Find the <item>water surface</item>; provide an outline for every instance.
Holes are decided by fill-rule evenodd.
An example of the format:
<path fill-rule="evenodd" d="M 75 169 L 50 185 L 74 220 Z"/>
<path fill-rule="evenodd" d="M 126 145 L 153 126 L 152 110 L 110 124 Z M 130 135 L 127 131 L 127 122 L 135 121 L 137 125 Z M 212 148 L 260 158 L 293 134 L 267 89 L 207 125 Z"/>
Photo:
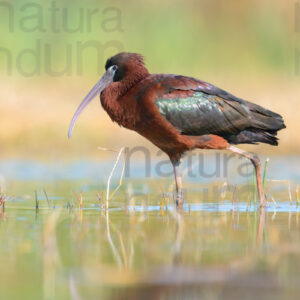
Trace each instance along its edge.
<path fill-rule="evenodd" d="M 285 172 L 279 182 L 266 181 L 268 204 L 264 213 L 260 212 L 251 177 L 238 179 L 232 184 L 219 178 L 213 182 L 185 180 L 185 204 L 182 213 L 178 213 L 174 207 L 172 178 L 125 178 L 119 190 L 109 202 L 109 210 L 105 211 L 106 180 L 112 163 L 99 165 L 90 163 L 75 163 L 63 171 L 64 165 L 57 168 L 38 163 L 10 161 L 0 163 L 2 178 L 8 197 L 4 208 L 0 209 L 0 279 L 1 299 L 200 299 L 226 299 L 239 298 L 252 299 L 256 297 L 266 299 L 298 299 L 300 282 L 300 238 L 299 209 L 295 192 L 298 177 Z M 112 190 L 118 185 L 118 169 L 112 184 Z M 271 169 L 270 177 L 277 178 L 277 173 Z M 82 196 L 82 208 L 80 209 L 80 198 Z"/>

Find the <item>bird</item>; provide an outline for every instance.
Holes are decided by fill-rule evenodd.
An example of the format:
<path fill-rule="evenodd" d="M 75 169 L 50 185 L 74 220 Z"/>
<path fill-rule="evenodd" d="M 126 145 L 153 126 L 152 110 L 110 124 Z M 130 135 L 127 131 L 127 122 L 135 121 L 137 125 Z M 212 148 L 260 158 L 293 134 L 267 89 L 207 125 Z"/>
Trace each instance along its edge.
<path fill-rule="evenodd" d="M 260 159 L 256 154 L 245 151 L 235 146 L 239 144 L 255 144 L 262 143 L 278 146 L 277 132 L 286 127 L 282 116 L 263 107 L 237 97 L 210 83 L 191 77 L 172 74 L 151 74 L 145 64 L 144 57 L 139 53 L 121 52 L 107 59 L 105 66 L 105 73 L 83 100 L 77 109 L 69 126 L 68 137 L 71 138 L 76 121 L 83 110 L 95 97 L 100 95 L 100 103 L 112 120 L 121 126 L 136 132 L 151 142 L 167 154 L 172 164 L 175 179 L 176 193 L 176 208 L 183 208 L 184 198 L 182 180 L 179 168 L 181 158 L 188 151 L 196 149 L 209 149 L 226 150 L 248 159 L 252 162 L 256 175 L 257 189 L 261 207 L 265 207 L 265 198 L 262 181 Z"/>

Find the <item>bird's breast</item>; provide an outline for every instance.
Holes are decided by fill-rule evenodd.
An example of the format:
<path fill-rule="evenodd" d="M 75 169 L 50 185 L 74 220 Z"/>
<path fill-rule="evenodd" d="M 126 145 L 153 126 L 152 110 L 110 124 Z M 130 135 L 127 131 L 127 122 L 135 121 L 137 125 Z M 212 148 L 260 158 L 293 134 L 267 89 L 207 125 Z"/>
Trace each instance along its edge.
<path fill-rule="evenodd" d="M 136 105 L 126 99 L 121 98 L 113 99 L 109 99 L 101 97 L 101 104 L 103 108 L 107 113 L 110 117 L 112 121 L 117 123 L 121 126 L 132 130 L 135 130 L 136 124 L 139 118 L 136 108 Z"/>

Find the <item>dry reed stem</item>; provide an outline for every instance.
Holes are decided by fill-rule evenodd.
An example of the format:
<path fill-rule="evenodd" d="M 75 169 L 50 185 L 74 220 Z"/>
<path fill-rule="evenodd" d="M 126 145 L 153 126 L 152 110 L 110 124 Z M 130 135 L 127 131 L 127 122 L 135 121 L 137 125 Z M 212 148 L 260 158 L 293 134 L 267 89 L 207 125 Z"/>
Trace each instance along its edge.
<path fill-rule="evenodd" d="M 162 199 L 160 206 L 161 215 L 164 216 L 164 212 L 165 198 L 164 193 Z"/>
<path fill-rule="evenodd" d="M 39 208 L 39 203 L 38 199 L 37 190 L 35 190 L 35 202 L 36 204 L 35 209 L 38 210 Z"/>
<path fill-rule="evenodd" d="M 112 199 L 112 198 L 121 186 L 122 184 L 124 174 L 125 168 L 125 158 L 122 166 L 122 168 L 121 173 L 119 181 L 118 186 L 114 189 L 109 198 L 109 200 Z"/>
<path fill-rule="evenodd" d="M 122 147 L 119 152 L 117 156 L 116 160 L 108 178 L 107 184 L 106 197 L 106 206 L 105 204 L 106 211 L 108 210 L 109 206 L 109 201 L 116 192 L 120 187 L 122 185 L 122 181 L 125 168 L 125 158 L 124 160 L 121 174 L 120 178 L 119 183 L 115 190 L 113 191 L 111 196 L 109 196 L 110 192 L 110 185 L 111 179 L 113 175 L 117 165 L 123 152 L 125 148 L 126 147 Z M 112 151 L 115 152 L 115 150 L 99 147 L 98 146 L 98 150 L 108 151 Z"/>
<path fill-rule="evenodd" d="M 4 213 L 5 211 L 5 203 L 7 199 L 6 195 L 5 194 L 1 194 L 0 192 L 0 207 L 2 207 L 2 212 L 0 213 Z"/>
<path fill-rule="evenodd" d="M 102 195 L 99 194 L 99 192 L 97 192 L 97 197 L 99 202 L 100 208 L 101 211 L 103 207 L 102 200 Z"/>
<path fill-rule="evenodd" d="M 289 197 L 290 205 L 292 205 L 292 196 L 291 189 L 291 185 L 290 181 L 286 180 L 279 180 L 271 179 L 273 180 L 269 180 L 267 181 L 273 182 L 277 182 L 286 183 L 288 187 L 288 193 Z"/>
<path fill-rule="evenodd" d="M 4 194 L 0 194 L 0 206 L 3 206 L 6 200 L 6 195 Z"/>
<path fill-rule="evenodd" d="M 44 187 L 43 191 L 45 195 L 48 205 L 49 209 L 50 207 L 50 202 L 45 188 Z"/>
<path fill-rule="evenodd" d="M 81 191 L 79 195 L 75 192 L 74 192 L 76 197 L 78 201 L 80 211 L 81 209 L 82 211 L 83 198 L 82 197 L 82 193 Z"/>

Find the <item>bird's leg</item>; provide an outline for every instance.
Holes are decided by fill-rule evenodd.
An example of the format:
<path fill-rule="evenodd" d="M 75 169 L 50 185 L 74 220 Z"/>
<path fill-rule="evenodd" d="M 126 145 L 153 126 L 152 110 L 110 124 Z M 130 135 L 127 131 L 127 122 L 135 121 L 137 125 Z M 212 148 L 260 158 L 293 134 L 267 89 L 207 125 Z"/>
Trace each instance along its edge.
<path fill-rule="evenodd" d="M 251 160 L 251 161 L 254 166 L 256 174 L 256 177 L 258 192 L 260 200 L 260 206 L 261 208 L 265 207 L 265 203 L 263 187 L 261 173 L 261 166 L 260 161 L 257 155 L 247 152 L 233 146 L 231 146 L 227 149 L 237 154 L 247 158 Z"/>
<path fill-rule="evenodd" d="M 182 208 L 184 199 L 183 196 L 182 179 L 181 175 L 179 171 L 179 162 L 172 162 L 176 186 L 176 194 L 177 192 L 176 199 L 176 204 L 177 208 Z"/>

